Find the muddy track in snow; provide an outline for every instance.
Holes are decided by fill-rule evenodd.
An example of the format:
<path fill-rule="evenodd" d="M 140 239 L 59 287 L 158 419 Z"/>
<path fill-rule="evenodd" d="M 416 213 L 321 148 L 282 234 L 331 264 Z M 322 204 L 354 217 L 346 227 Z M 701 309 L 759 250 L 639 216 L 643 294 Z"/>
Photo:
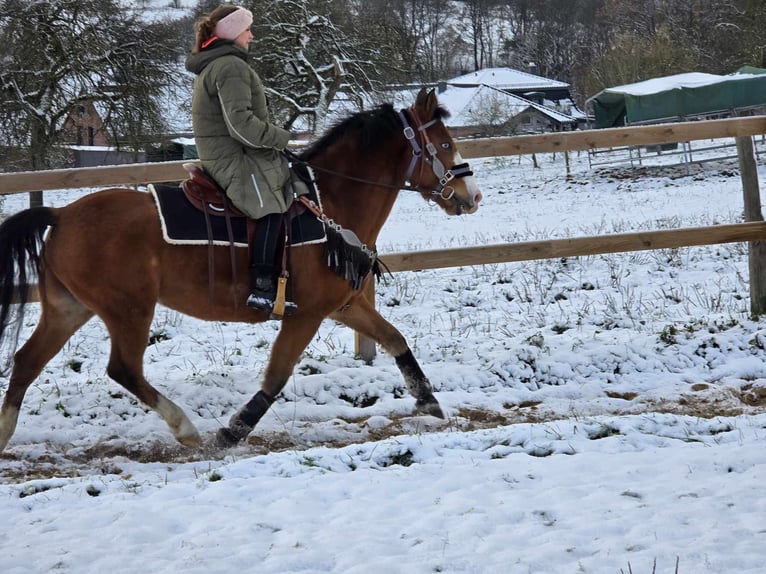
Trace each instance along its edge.
<path fill-rule="evenodd" d="M 355 443 L 376 441 L 412 433 L 412 417 L 393 416 L 387 426 L 380 428 L 367 428 L 363 419 L 345 422 L 360 427 L 361 431 L 330 440 L 307 440 L 287 431 L 259 433 L 257 429 L 241 447 L 222 449 L 215 446 L 213 433 L 203 437 L 204 443 L 200 449 L 185 448 L 171 440 L 146 443 L 128 443 L 118 437 L 111 437 L 86 448 L 73 451 L 69 445 L 53 444 L 35 445 L 26 452 L 8 452 L 0 454 L 0 482 L 8 484 L 48 478 L 66 478 L 112 474 L 125 474 L 123 467 L 128 463 L 162 463 L 170 466 L 178 464 L 209 461 L 216 462 L 229 458 L 238 459 L 275 452 L 301 451 L 318 446 L 341 448 Z M 745 387 L 741 390 L 711 388 L 707 385 L 702 385 L 693 392 L 674 401 L 642 401 L 634 395 L 609 397 L 626 400 L 626 409 L 615 412 L 591 413 L 583 416 L 611 416 L 648 413 L 663 413 L 706 418 L 761 413 L 766 405 L 766 391 L 761 387 Z M 531 402 L 523 405 L 513 405 L 502 411 L 473 408 L 459 409 L 448 421 L 416 431 L 420 433 L 453 431 L 463 432 L 523 423 L 545 423 L 560 420 L 561 416 L 546 412 L 543 404 Z"/>

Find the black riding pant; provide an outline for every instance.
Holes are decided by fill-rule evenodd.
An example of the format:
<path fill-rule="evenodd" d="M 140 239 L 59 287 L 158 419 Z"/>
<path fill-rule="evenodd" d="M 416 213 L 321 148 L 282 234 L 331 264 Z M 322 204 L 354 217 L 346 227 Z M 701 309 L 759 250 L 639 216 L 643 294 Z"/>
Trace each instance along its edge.
<path fill-rule="evenodd" d="M 251 265 L 261 267 L 276 267 L 276 258 L 280 237 L 280 231 L 283 217 L 281 213 L 273 213 L 256 220 L 256 227 L 251 248 Z"/>

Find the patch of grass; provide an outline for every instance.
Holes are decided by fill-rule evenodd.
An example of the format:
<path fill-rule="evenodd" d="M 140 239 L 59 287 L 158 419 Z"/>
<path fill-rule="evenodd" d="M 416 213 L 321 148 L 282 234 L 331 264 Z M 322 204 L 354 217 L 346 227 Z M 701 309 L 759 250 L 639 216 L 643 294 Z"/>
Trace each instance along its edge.
<path fill-rule="evenodd" d="M 631 401 L 638 397 L 638 393 L 634 392 L 626 392 L 622 393 L 618 392 L 607 391 L 605 394 L 610 398 L 623 399 L 621 400 Z"/>
<path fill-rule="evenodd" d="M 364 393 L 356 397 L 351 397 L 345 393 L 341 393 L 338 398 L 358 408 L 365 408 L 375 405 L 380 398 L 377 396 L 371 396 Z"/>
<path fill-rule="evenodd" d="M 162 330 L 158 330 L 150 333 L 148 344 L 149 346 L 154 345 L 163 341 L 169 340 L 171 338 L 166 331 Z"/>
<path fill-rule="evenodd" d="M 38 485 L 32 485 L 25 488 L 19 493 L 19 498 L 24 498 L 50 490 L 52 486 L 44 484 L 40 484 Z"/>
<path fill-rule="evenodd" d="M 620 430 L 610 425 L 604 424 L 600 424 L 596 429 L 590 429 L 586 431 L 587 435 L 590 440 L 598 440 L 621 434 Z"/>
<path fill-rule="evenodd" d="M 384 461 L 380 464 L 385 467 L 396 465 L 407 467 L 412 465 L 414 462 L 414 454 L 408 449 L 404 451 L 393 455 L 386 461 Z"/>
<path fill-rule="evenodd" d="M 552 331 L 557 334 L 562 334 L 570 329 L 569 325 L 564 325 L 554 324 L 551 328 Z"/>
<path fill-rule="evenodd" d="M 660 341 L 669 346 L 677 344 L 677 340 L 678 330 L 674 325 L 666 325 L 661 331 L 659 335 Z"/>
<path fill-rule="evenodd" d="M 524 343 L 538 348 L 543 349 L 545 344 L 544 336 L 539 332 L 530 336 L 524 340 Z"/>
<path fill-rule="evenodd" d="M 223 480 L 223 475 L 216 470 L 214 470 L 208 474 L 208 481 L 211 482 L 216 482 L 222 480 Z"/>
<path fill-rule="evenodd" d="M 84 362 L 78 359 L 69 359 L 71 360 L 67 361 L 66 366 L 76 373 L 80 373 L 82 368 L 83 363 Z"/>

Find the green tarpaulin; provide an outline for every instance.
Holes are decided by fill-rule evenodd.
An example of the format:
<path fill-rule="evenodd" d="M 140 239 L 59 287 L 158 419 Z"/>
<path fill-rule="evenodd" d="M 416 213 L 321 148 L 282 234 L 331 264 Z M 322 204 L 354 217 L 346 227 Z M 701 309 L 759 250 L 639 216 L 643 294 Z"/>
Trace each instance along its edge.
<path fill-rule="evenodd" d="M 589 100 L 593 108 L 596 128 L 607 128 L 658 120 L 677 121 L 689 116 L 731 112 L 736 109 L 766 105 L 766 70 L 744 66 L 737 74 L 723 76 L 701 73 L 688 73 L 652 79 L 642 82 L 606 89 Z"/>

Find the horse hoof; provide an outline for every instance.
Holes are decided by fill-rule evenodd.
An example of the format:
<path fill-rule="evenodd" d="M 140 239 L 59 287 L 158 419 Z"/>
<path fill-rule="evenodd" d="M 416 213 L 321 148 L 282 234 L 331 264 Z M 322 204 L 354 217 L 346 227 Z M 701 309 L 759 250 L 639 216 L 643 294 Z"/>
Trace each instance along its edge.
<path fill-rule="evenodd" d="M 216 445 L 221 448 L 227 448 L 235 446 L 240 442 L 241 438 L 236 435 L 231 429 L 224 427 L 218 430 L 216 434 Z"/>
<path fill-rule="evenodd" d="M 176 437 L 176 438 L 183 446 L 192 448 L 196 448 L 201 446 L 202 442 L 201 436 L 195 431 L 194 433 L 189 435 Z"/>
<path fill-rule="evenodd" d="M 435 399 L 427 401 L 417 401 L 415 410 L 416 414 L 423 415 L 428 415 L 433 416 L 440 419 L 444 419 L 446 418 L 438 402 Z"/>

